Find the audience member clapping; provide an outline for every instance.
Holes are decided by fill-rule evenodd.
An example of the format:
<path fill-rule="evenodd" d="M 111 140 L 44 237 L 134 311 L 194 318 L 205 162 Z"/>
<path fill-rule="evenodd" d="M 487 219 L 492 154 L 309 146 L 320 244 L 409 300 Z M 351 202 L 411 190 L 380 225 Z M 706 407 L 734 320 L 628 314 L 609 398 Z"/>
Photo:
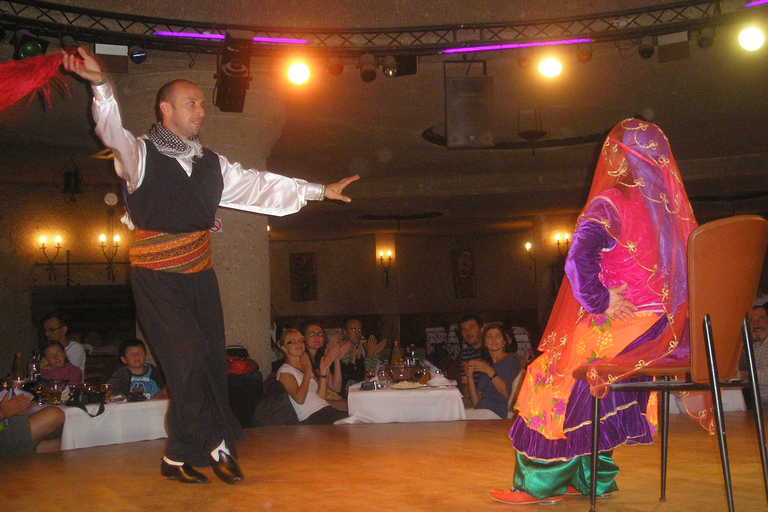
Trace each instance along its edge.
<path fill-rule="evenodd" d="M 0 458 L 7 457 L 29 455 L 42 452 L 56 451 L 60 449 L 61 442 L 60 438 L 65 418 L 64 412 L 57 407 L 45 407 L 35 412 L 29 414 L 36 404 L 28 394 L 19 393 L 14 396 L 6 390 L 1 390 L 0 395 Z"/>
<path fill-rule="evenodd" d="M 341 361 L 343 374 L 342 383 L 342 390 L 345 397 L 347 391 L 352 384 L 365 380 L 366 373 L 373 373 L 380 360 L 379 354 L 385 347 L 387 343 L 386 338 L 379 341 L 372 334 L 363 344 L 362 322 L 356 318 L 347 318 L 342 324 L 342 339 L 350 344 L 349 353 L 343 356 Z"/>
<path fill-rule="evenodd" d="M 306 351 L 312 363 L 315 378 L 319 380 L 320 372 L 320 365 L 323 359 L 330 360 L 331 364 L 328 369 L 326 400 L 341 400 L 340 391 L 341 393 L 342 379 L 341 358 L 350 350 L 350 343 L 338 343 L 339 339 L 332 337 L 327 341 L 322 325 L 317 321 L 308 321 L 301 328 L 305 341 Z"/>
<path fill-rule="evenodd" d="M 328 357 L 321 358 L 318 367 L 319 376 L 315 376 L 310 358 L 306 351 L 304 338 L 297 329 L 285 329 L 277 343 L 278 347 L 285 355 L 285 363 L 277 370 L 277 378 L 282 383 L 289 395 L 291 403 L 301 424 L 330 424 L 347 416 L 344 412 L 334 409 L 325 399 L 327 388 L 328 372 L 333 360 Z"/>

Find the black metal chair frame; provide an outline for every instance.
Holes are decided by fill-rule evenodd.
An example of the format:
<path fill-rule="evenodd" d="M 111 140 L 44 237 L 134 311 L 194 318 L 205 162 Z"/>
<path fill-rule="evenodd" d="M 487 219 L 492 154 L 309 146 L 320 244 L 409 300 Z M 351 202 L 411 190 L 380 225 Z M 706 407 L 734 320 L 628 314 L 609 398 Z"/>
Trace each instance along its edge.
<path fill-rule="evenodd" d="M 661 468 L 661 494 L 660 501 L 666 501 L 666 488 L 669 410 L 669 392 L 709 390 L 711 393 L 729 512 L 734 512 L 732 487 L 724 423 L 724 416 L 721 395 L 721 388 L 739 388 L 751 390 L 754 407 L 755 421 L 762 466 L 764 484 L 768 501 L 768 458 L 759 389 L 748 319 L 745 317 L 742 328 L 742 334 L 748 365 L 748 380 L 735 379 L 724 381 L 719 380 L 710 316 L 706 313 L 703 323 L 705 345 L 710 379 L 710 383 L 695 383 L 687 376 L 686 381 L 671 381 L 668 376 L 659 381 L 641 382 L 618 382 L 608 386 L 608 391 L 656 391 L 660 392 Z M 598 450 L 601 411 L 601 400 L 593 396 L 592 439 L 591 468 L 590 511 L 594 512 L 596 503 Z"/>

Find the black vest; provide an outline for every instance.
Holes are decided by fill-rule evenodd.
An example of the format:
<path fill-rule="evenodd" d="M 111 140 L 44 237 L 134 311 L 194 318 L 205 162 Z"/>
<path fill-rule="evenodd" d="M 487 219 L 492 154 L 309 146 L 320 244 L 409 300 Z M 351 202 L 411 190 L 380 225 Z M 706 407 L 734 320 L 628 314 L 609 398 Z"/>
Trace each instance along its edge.
<path fill-rule="evenodd" d="M 172 233 L 183 233 L 208 230 L 214 226 L 215 215 L 223 190 L 223 180 L 218 155 L 210 150 L 204 149 L 202 158 L 195 159 L 190 177 L 176 159 L 162 155 L 151 141 L 145 139 L 146 151 L 145 174 L 141 186 L 132 193 L 127 195 L 128 210 L 134 224 L 139 228 L 145 230 Z"/>

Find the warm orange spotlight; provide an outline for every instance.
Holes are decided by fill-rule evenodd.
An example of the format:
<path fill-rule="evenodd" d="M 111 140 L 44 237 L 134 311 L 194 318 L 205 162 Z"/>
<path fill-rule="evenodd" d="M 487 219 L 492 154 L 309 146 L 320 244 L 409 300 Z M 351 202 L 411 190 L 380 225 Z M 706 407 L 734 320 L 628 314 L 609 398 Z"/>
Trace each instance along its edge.
<path fill-rule="evenodd" d="M 290 65 L 288 69 L 288 77 L 291 82 L 298 85 L 306 83 L 310 76 L 310 72 L 309 68 L 305 63 L 301 62 L 297 62 Z"/>
<path fill-rule="evenodd" d="M 539 68 L 539 72 L 545 76 L 550 77 L 554 77 L 559 75 L 562 71 L 562 64 L 557 60 L 553 58 L 548 58 L 540 63 Z"/>

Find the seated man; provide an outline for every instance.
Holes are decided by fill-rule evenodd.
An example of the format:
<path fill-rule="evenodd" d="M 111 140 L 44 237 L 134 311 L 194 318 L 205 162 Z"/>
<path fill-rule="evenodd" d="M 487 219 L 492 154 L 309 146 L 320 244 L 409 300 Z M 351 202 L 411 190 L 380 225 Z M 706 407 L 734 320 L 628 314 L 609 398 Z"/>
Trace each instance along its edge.
<path fill-rule="evenodd" d="M 342 342 L 349 342 L 351 349 L 341 358 L 342 374 L 342 385 L 341 390 L 344 397 L 350 385 L 364 380 L 366 372 L 374 372 L 380 360 L 379 354 L 386 345 L 386 338 L 380 342 L 376 340 L 375 336 L 371 335 L 366 343 L 362 343 L 362 322 L 356 318 L 348 318 L 342 322 Z"/>
<path fill-rule="evenodd" d="M 60 450 L 62 432 L 65 416 L 63 411 L 57 407 L 45 407 L 29 415 L 35 404 L 28 394 L 17 394 L 13 396 L 4 389 L 0 394 L 0 458 L 16 456 L 30 455 L 36 453 Z"/>
<path fill-rule="evenodd" d="M 168 398 L 167 392 L 164 388 L 164 380 L 162 374 L 156 366 L 146 363 L 146 346 L 141 340 L 133 338 L 122 342 L 120 348 L 121 360 L 125 365 L 114 372 L 106 382 L 113 385 L 113 394 L 120 394 L 127 397 L 133 388 L 140 386 L 143 388 L 145 396 L 149 399 L 154 398 Z"/>
<path fill-rule="evenodd" d="M 763 408 L 768 408 L 768 313 L 765 304 L 753 307 L 749 320 L 750 331 L 752 338 L 752 344 L 759 387 L 760 396 Z M 738 369 L 745 372 L 748 368 L 745 351 L 743 352 Z M 751 395 L 745 390 L 745 398 L 751 399 Z"/>
<path fill-rule="evenodd" d="M 458 357 L 463 369 L 471 360 L 476 360 L 481 358 L 481 348 L 483 345 L 482 335 L 483 323 L 482 319 L 477 315 L 470 314 L 465 316 L 460 320 L 459 325 L 461 331 L 462 347 Z M 468 397 L 468 390 L 467 375 L 462 373 L 460 389 L 465 397 Z M 474 373 L 473 378 L 476 386 L 479 382 L 479 373 Z"/>
<path fill-rule="evenodd" d="M 68 361 L 80 369 L 83 375 L 85 375 L 85 368 L 86 354 L 83 345 L 75 341 L 71 341 L 67 339 L 68 329 L 68 316 L 62 311 L 53 311 L 45 316 L 42 322 L 42 329 L 48 343 L 57 342 L 64 348 Z M 47 363 L 44 359 L 41 363 L 42 367 L 46 367 Z"/>

